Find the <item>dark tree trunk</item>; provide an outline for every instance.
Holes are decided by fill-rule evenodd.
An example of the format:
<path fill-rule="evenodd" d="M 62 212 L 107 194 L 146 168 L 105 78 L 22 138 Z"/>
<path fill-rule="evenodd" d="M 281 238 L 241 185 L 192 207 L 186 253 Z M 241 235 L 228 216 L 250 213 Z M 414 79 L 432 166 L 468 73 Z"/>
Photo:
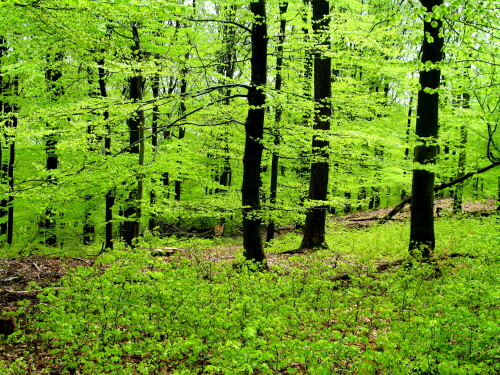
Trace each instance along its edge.
<path fill-rule="evenodd" d="M 105 198 L 105 249 L 113 249 L 113 222 L 112 224 L 113 217 L 114 191 L 107 191 Z M 100 96 L 104 99 L 107 98 L 106 78 L 106 72 L 104 68 L 104 60 L 98 60 L 98 79 Z M 104 150 L 105 156 L 111 156 L 111 127 L 108 123 L 109 115 L 109 111 L 105 110 L 103 114 L 103 118 L 106 125 L 106 135 L 104 139 Z"/>
<path fill-rule="evenodd" d="M 14 139 L 10 138 L 8 143 L 9 145 L 9 157 L 7 171 L 7 177 L 9 189 L 9 192 L 7 208 L 7 243 L 12 246 L 13 243 L 14 212 L 14 205 L 13 207 L 14 199 L 14 175 L 15 153 L 15 144 Z M 7 126 L 14 128 L 18 127 L 17 126 L 17 117 L 15 113 L 19 110 L 15 105 L 10 105 L 9 109 L 12 114 L 11 119 L 7 122 Z M 11 95 L 18 95 L 18 85 L 17 78 L 14 78 L 12 83 L 10 83 L 10 90 Z"/>
<path fill-rule="evenodd" d="M 306 151 L 300 151 L 299 156 L 299 166 L 297 169 L 297 178 L 300 183 L 300 204 L 303 204 L 307 197 L 307 192 L 310 173 L 310 154 Z M 314 52 L 315 50 L 309 48 L 305 51 L 303 73 L 303 87 L 302 85 L 303 96 L 308 99 L 312 99 L 312 93 L 311 95 L 312 85 Z M 303 0 L 302 20 L 304 25 L 309 24 L 308 11 L 310 8 L 310 0 Z M 306 109 L 302 117 L 302 126 L 305 128 L 309 128 L 312 115 L 312 111 Z M 309 46 L 311 42 L 311 38 L 308 27 L 301 28 L 304 35 L 304 44 Z"/>
<path fill-rule="evenodd" d="M 6 131 L 2 136 L 2 142 L 0 142 L 0 184 L 8 184 L 8 161 L 4 154 L 8 149 L 8 137 Z M 9 97 L 9 82 L 5 80 L 5 76 L 0 74 L 0 114 L 4 117 L 8 117 L 12 111 L 12 107 L 8 102 L 1 99 Z M 9 224 L 8 226 L 9 197 L 5 196 L 0 201 L 0 236 L 4 236 L 7 235 Z M 8 50 L 6 42 L 4 38 L 0 36 L 0 59 L 2 59 Z M 9 122 L 7 121 L 7 127 Z M 4 241 L 2 237 L 2 242 Z"/>
<path fill-rule="evenodd" d="M 243 210 L 243 235 L 244 257 L 255 262 L 263 263 L 265 259 L 260 232 L 261 220 L 259 192 L 261 183 L 260 172 L 263 147 L 262 143 L 263 135 L 266 93 L 262 90 L 267 78 L 267 32 L 265 0 L 258 0 L 250 3 L 250 9 L 255 18 L 252 26 L 251 43 L 252 47 L 251 62 L 251 84 L 248 94 L 249 109 L 245 125 L 245 145 L 243 163 L 242 200 Z"/>
<path fill-rule="evenodd" d="M 328 49 L 330 45 L 329 34 L 329 0 L 312 0 L 312 11 L 313 29 L 318 45 L 314 58 L 314 96 L 315 106 L 314 129 L 320 133 L 313 136 L 312 147 L 312 159 L 308 199 L 317 202 L 326 201 L 328 190 L 328 176 L 329 172 L 328 151 L 329 142 L 324 139 L 324 135 L 330 128 L 331 106 L 331 58 L 323 56 L 320 49 Z M 307 210 L 303 237 L 300 249 L 310 249 L 326 246 L 325 239 L 326 213 L 327 215 L 328 205 L 319 203 Z"/>
<path fill-rule="evenodd" d="M 182 73 L 183 77 L 181 80 L 180 92 L 181 96 L 180 111 L 180 117 L 186 112 L 186 108 L 184 100 L 184 97 L 187 91 L 187 82 L 185 78 L 187 71 L 183 69 Z M 174 201 L 180 201 L 181 197 L 181 191 L 182 181 L 178 179 L 175 181 L 174 188 Z M 185 128 L 179 127 L 178 139 L 180 140 L 184 138 L 185 134 Z M 190 56 L 186 55 L 186 59 Z"/>
<path fill-rule="evenodd" d="M 436 164 L 438 129 L 438 112 L 439 94 L 435 92 L 425 92 L 429 90 L 435 90 L 439 88 L 441 75 L 440 69 L 435 66 L 430 69 L 420 71 L 420 89 L 418 93 L 416 131 L 416 135 L 420 144 L 414 148 L 414 162 L 424 166 Z M 423 168 L 413 170 L 410 233 L 409 249 L 411 253 L 425 257 L 430 257 L 435 245 L 435 239 L 433 213 L 434 209 L 434 187 L 435 177 L 434 173 Z M 439 63 L 443 56 L 442 50 L 445 39 L 440 34 L 443 21 L 434 19 L 430 22 L 424 21 L 424 35 L 421 60 L 423 64 L 430 63 Z M 432 7 L 441 5 L 444 0 L 421 0 L 422 5 L 432 14 Z"/>
<path fill-rule="evenodd" d="M 140 235 L 140 225 L 142 210 L 141 210 L 143 190 L 143 178 L 140 172 L 135 176 L 136 180 L 136 185 L 129 193 L 124 212 L 125 222 L 123 223 L 122 232 L 123 239 L 128 246 L 135 246 L 135 241 Z M 128 152 L 132 154 L 137 154 L 139 166 L 142 166 L 144 161 L 144 115 L 143 110 L 138 109 L 127 121 L 129 132 L 129 145 Z M 143 98 L 143 78 L 139 71 L 135 71 L 136 75 L 129 78 L 129 98 L 135 102 L 140 102 Z M 139 61 L 141 58 L 141 47 L 137 23 L 132 23 L 132 32 L 134 43 L 132 50 L 133 54 Z"/>
<path fill-rule="evenodd" d="M 286 19 L 283 17 L 286 12 L 288 7 L 288 2 L 280 3 L 280 34 L 278 40 L 276 68 L 275 92 L 280 92 L 282 85 L 283 53 L 283 44 L 285 39 L 286 25 Z M 279 154 L 277 150 L 272 153 L 271 168 L 270 195 L 270 202 L 271 206 L 276 204 L 278 180 L 279 160 Z M 274 144 L 277 148 L 280 143 L 279 123 L 280 125 L 283 110 L 281 105 L 279 103 L 276 108 L 275 116 L 274 137 Z M 270 241 L 274 238 L 275 224 L 273 219 L 271 217 L 267 229 L 266 241 Z"/>
<path fill-rule="evenodd" d="M 49 66 L 45 72 L 45 76 L 48 86 L 51 100 L 55 100 L 63 94 L 63 90 L 62 87 L 58 81 L 62 77 L 62 73 L 57 64 L 63 60 L 62 53 L 57 53 L 53 59 L 48 59 Z M 46 171 L 56 170 L 58 167 L 58 157 L 56 153 L 57 139 L 56 130 L 58 129 L 52 124 L 47 123 L 47 127 L 48 133 L 45 138 L 46 164 Z M 57 246 L 57 239 L 55 231 L 56 225 L 55 218 L 56 214 L 52 207 L 49 206 L 45 212 L 45 216 L 39 224 L 39 226 L 44 237 L 44 244 L 48 246 Z M 53 175 L 49 175 L 47 179 L 49 183 L 56 184 L 57 182 Z"/>
<path fill-rule="evenodd" d="M 158 131 L 159 111 L 159 107 L 156 102 L 152 109 L 151 129 L 152 133 L 151 140 L 151 144 L 154 150 L 156 150 L 158 146 Z M 157 224 L 156 221 L 156 214 L 154 211 L 154 207 L 156 203 L 156 192 L 154 188 L 155 182 L 154 176 L 152 183 L 153 187 L 150 191 L 150 205 L 153 211 L 150 215 L 148 225 L 148 229 L 153 232 Z M 152 92 L 153 98 L 157 99 L 159 97 L 160 89 L 160 78 L 158 73 L 155 73 L 153 79 L 151 88 Z"/>
<path fill-rule="evenodd" d="M 125 219 L 122 229 L 122 233 L 123 239 L 128 246 L 133 246 L 135 239 L 139 237 L 140 233 L 140 219 L 141 213 L 140 211 L 141 197 L 140 185 L 142 177 L 136 175 L 136 185 L 131 190 L 126 201 L 126 207 L 123 212 Z M 141 136 L 144 119 L 143 111 L 139 110 L 126 121 L 129 129 L 129 147 L 128 152 L 132 154 L 137 154 L 139 159 L 141 154 L 141 142 L 143 138 Z M 134 101 L 138 101 L 142 100 L 142 94 L 143 80 L 141 75 L 137 75 L 129 78 L 129 98 Z"/>
<path fill-rule="evenodd" d="M 346 191 L 344 194 L 344 198 L 346 199 L 346 202 L 344 206 L 344 214 L 348 214 L 351 213 L 352 209 L 351 202 L 352 196 L 350 191 Z"/>
<path fill-rule="evenodd" d="M 456 178 L 459 178 L 465 175 L 466 163 L 466 153 L 468 134 L 467 128 L 465 124 L 460 125 L 460 144 L 459 149 L 458 160 L 457 173 Z M 454 196 L 453 205 L 453 212 L 456 214 L 462 212 L 463 190 L 463 183 L 456 184 L 456 187 L 453 196 Z M 464 109 L 469 108 L 470 94 L 464 93 L 460 99 L 460 103 Z"/>
<path fill-rule="evenodd" d="M 14 205 L 13 207 L 14 199 L 14 175 L 15 153 L 15 141 L 11 139 L 9 147 L 9 154 L 8 171 L 7 175 L 9 187 L 8 208 L 7 233 L 7 243 L 12 246 L 13 240 L 14 214 Z M 17 118 L 15 114 L 11 121 L 11 125 L 13 128 L 17 127 Z M 16 108 L 13 109 L 16 111 Z"/>
<path fill-rule="evenodd" d="M 407 121 L 405 137 L 406 142 L 408 146 L 405 149 L 404 159 L 406 161 L 410 159 L 410 145 L 409 147 L 410 139 L 411 128 L 413 109 L 413 94 L 412 94 L 409 99 L 407 117 Z M 401 192 L 401 200 L 403 200 L 409 196 L 408 192 L 403 188 Z M 402 175 L 407 176 L 407 172 L 405 168 Z"/>

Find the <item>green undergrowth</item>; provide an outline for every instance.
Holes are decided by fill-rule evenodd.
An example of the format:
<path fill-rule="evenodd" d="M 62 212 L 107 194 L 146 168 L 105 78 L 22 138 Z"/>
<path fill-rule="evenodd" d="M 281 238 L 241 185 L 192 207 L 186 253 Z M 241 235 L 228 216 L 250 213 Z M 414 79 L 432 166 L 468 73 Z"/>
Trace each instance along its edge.
<path fill-rule="evenodd" d="M 270 265 L 270 272 L 256 272 L 251 265 L 235 268 L 225 263 L 207 266 L 201 259 L 179 257 L 166 263 L 145 251 L 108 253 L 100 257 L 95 267 L 77 268 L 64 278 L 58 287 L 44 290 L 36 309 L 25 308 L 25 331 L 16 332 L 7 339 L 7 346 L 23 345 L 25 354 L 12 363 L 0 363 L 6 374 L 34 373 L 81 374 L 416 374 L 495 374 L 499 372 L 498 280 L 499 218 L 492 217 L 485 219 L 441 220 L 437 222 L 438 254 L 460 253 L 467 256 L 440 259 L 437 264 L 409 264 L 377 273 L 373 266 L 381 260 L 395 259 L 406 254 L 407 229 L 400 223 L 363 230 L 349 231 L 339 227 L 331 228 L 328 237 L 330 250 L 290 257 L 287 261 Z M 278 252 L 295 244 L 298 238 L 288 235 L 270 245 L 268 251 Z M 350 280 L 331 281 L 331 277 L 341 272 L 350 273 Z"/>

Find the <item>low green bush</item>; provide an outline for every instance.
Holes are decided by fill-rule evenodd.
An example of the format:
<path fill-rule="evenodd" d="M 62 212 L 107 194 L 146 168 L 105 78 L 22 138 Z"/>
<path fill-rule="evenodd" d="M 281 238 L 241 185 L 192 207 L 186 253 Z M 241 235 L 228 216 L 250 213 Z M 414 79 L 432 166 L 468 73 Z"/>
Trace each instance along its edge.
<path fill-rule="evenodd" d="M 36 373 L 101 374 L 375 374 L 495 374 L 500 371 L 499 354 L 497 250 L 500 244 L 498 218 L 481 219 L 443 220 L 437 223 L 439 241 L 437 253 L 464 253 L 464 257 L 444 258 L 433 264 L 410 263 L 378 273 L 373 266 L 382 259 L 391 259 L 406 255 L 404 239 L 407 231 L 404 225 L 397 224 L 350 232 L 337 228 L 329 233 L 330 250 L 292 257 L 278 265 L 271 264 L 270 272 L 257 272 L 249 265 L 232 267 L 226 263 L 211 264 L 196 258 L 179 258 L 165 262 L 144 252 L 118 252 L 104 254 L 96 266 L 75 268 L 57 287 L 45 289 L 35 310 L 29 315 L 25 332 L 18 332 L 8 339 L 10 345 L 25 343 L 25 356 L 12 363 L 4 363 L 6 374 L 16 374 L 36 369 Z M 285 249 L 287 243 L 296 244 L 296 237 L 289 236 L 275 241 L 268 251 Z M 331 281 L 331 276 L 343 272 L 350 274 L 350 280 Z"/>

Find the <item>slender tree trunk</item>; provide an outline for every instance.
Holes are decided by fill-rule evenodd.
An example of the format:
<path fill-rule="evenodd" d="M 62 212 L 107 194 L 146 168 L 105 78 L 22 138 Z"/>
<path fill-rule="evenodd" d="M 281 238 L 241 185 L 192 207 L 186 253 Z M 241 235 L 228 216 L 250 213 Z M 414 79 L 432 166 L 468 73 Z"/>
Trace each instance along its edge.
<path fill-rule="evenodd" d="M 405 138 L 407 145 L 405 149 L 404 160 L 406 161 L 410 159 L 410 145 L 409 147 L 410 139 L 411 128 L 413 109 L 413 94 L 411 94 L 408 105 L 407 120 Z M 408 197 L 408 192 L 403 188 L 401 192 L 401 200 L 403 200 Z M 404 169 L 403 173 L 405 177 L 405 181 L 406 179 L 407 171 Z"/>
<path fill-rule="evenodd" d="M 143 191 L 143 177 L 140 172 L 135 176 L 136 180 L 136 187 L 131 190 L 129 194 L 124 212 L 125 221 L 123 224 L 123 239 L 128 246 L 135 246 L 134 242 L 140 235 L 140 225 L 142 210 L 141 210 Z M 128 152 L 132 154 L 137 154 L 139 167 L 144 164 L 144 111 L 139 109 L 135 111 L 134 115 L 127 120 L 127 124 L 129 129 L 129 147 Z M 137 69 L 135 75 L 129 78 L 129 98 L 134 102 L 140 102 L 143 98 L 143 77 Z M 134 43 L 132 50 L 134 55 L 140 62 L 141 56 L 141 47 L 137 23 L 132 23 L 132 32 Z"/>
<path fill-rule="evenodd" d="M 308 249 L 326 246 L 325 239 L 326 213 L 327 215 L 328 205 L 319 203 L 326 200 L 328 191 L 328 176 L 329 172 L 328 151 L 329 142 L 323 138 L 330 128 L 331 108 L 331 58 L 322 56 L 321 49 L 328 49 L 330 45 L 329 34 L 329 0 L 312 0 L 313 13 L 312 17 L 313 23 L 313 29 L 319 47 L 314 56 L 314 91 L 315 107 L 314 130 L 319 132 L 313 137 L 312 146 L 312 158 L 308 199 L 318 203 L 307 211 L 303 237 L 300 249 Z"/>
<path fill-rule="evenodd" d="M 308 151 L 299 151 L 300 160 L 297 172 L 298 181 L 300 182 L 300 204 L 303 204 L 307 197 L 307 192 L 310 173 L 310 156 Z M 312 84 L 313 72 L 314 50 L 311 48 L 307 48 L 305 52 L 304 61 L 302 86 L 303 96 L 309 100 L 312 100 Z M 310 0 L 303 0 L 302 20 L 304 25 L 309 24 L 308 11 L 310 8 Z M 309 128 L 312 115 L 313 112 L 306 108 L 302 117 L 302 126 L 305 128 Z M 307 27 L 303 27 L 302 31 L 304 35 L 304 45 L 309 46 L 311 42 L 311 36 Z"/>
<path fill-rule="evenodd" d="M 83 217 L 82 240 L 83 245 L 91 245 L 95 240 L 95 226 L 92 220 L 92 213 L 93 209 L 92 204 L 93 195 L 89 194 L 83 197 L 84 203 Z M 87 126 L 87 131 L 88 153 L 94 153 L 98 151 L 97 145 L 101 139 L 95 133 L 95 124 L 91 123 Z M 90 89 L 89 96 L 91 98 L 95 98 L 100 96 L 100 93 L 94 85 L 94 78 L 92 74 L 89 74 L 88 81 Z"/>
<path fill-rule="evenodd" d="M 0 235 L 6 235 L 6 241 L 10 246 L 13 242 L 14 210 L 13 204 L 14 198 L 14 173 L 15 151 L 15 143 L 12 136 L 5 132 L 4 137 L 5 146 L 0 143 L 0 157 L 1 183 L 5 183 L 8 187 L 8 195 L 0 201 L 0 212 L 2 219 L 7 215 L 6 221 L 0 224 Z M 17 115 L 16 117 L 17 108 L 8 99 L 17 95 L 17 79 L 4 75 L 0 70 L 0 111 L 5 118 L 5 128 L 16 128 L 17 124 Z M 2 37 L 0 37 L 0 65 L 2 58 L 8 53 L 7 41 Z M 4 157 L 4 151 L 8 151 L 8 157 Z M 7 99 L 2 101 L 1 98 Z"/>
<path fill-rule="evenodd" d="M 12 246 L 13 242 L 14 214 L 14 189 L 15 185 L 14 180 L 15 151 L 15 141 L 11 138 L 9 141 L 9 156 L 7 172 L 7 176 L 9 189 L 8 203 L 7 238 L 7 243 Z M 17 126 L 17 115 L 15 114 L 18 110 L 15 105 L 11 106 L 12 115 L 11 120 L 8 122 L 8 126 L 15 129 Z M 11 90 L 11 94 L 16 95 L 18 94 L 18 83 L 16 78 L 10 86 Z"/>
<path fill-rule="evenodd" d="M 458 160 L 457 173 L 456 178 L 459 178 L 465 175 L 466 163 L 466 153 L 468 133 L 466 125 L 462 124 L 460 127 L 460 142 Z M 463 194 L 463 183 L 457 184 L 454 193 L 453 210 L 454 214 L 462 212 Z M 461 103 L 463 109 L 469 108 L 470 96 L 468 93 L 463 93 L 461 99 Z"/>
<path fill-rule="evenodd" d="M 156 150 L 158 146 L 158 131 L 159 111 L 159 107 L 156 101 L 152 109 L 151 129 L 152 133 L 151 140 L 151 144 L 154 150 Z M 156 201 L 156 192 L 154 188 L 155 183 L 155 179 L 153 176 L 152 183 L 153 187 L 150 191 L 150 206 L 153 210 L 150 216 L 148 224 L 148 229 L 153 232 L 157 224 L 156 221 L 157 214 L 154 212 L 154 208 Z M 160 78 L 158 73 L 154 73 L 153 79 L 151 87 L 153 98 L 156 99 L 159 97 L 160 89 Z"/>
<path fill-rule="evenodd" d="M 45 78 L 47 82 L 49 90 L 49 95 L 51 96 L 51 100 L 55 100 L 63 94 L 63 89 L 58 81 L 62 78 L 62 73 L 59 67 L 56 65 L 64 59 L 62 53 L 57 53 L 53 59 L 48 58 L 47 61 L 49 65 L 45 72 Z M 46 165 L 46 170 L 50 171 L 57 170 L 59 162 L 57 152 L 56 154 L 57 138 L 56 132 L 57 128 L 55 125 L 47 123 L 47 127 L 48 133 L 45 137 Z M 57 246 L 57 239 L 55 231 L 56 225 L 55 218 L 56 214 L 53 208 L 49 206 L 45 212 L 45 217 L 38 223 L 44 237 L 44 244 L 48 246 Z M 48 182 L 55 185 L 57 182 L 54 176 L 49 173 Z"/>
<path fill-rule="evenodd" d="M 436 164 L 438 131 L 438 112 L 439 96 L 438 92 L 429 92 L 427 91 L 439 89 L 441 74 L 439 67 L 433 65 L 430 69 L 420 71 L 420 89 L 418 93 L 417 110 L 416 135 L 420 144 L 414 148 L 414 162 L 422 165 L 422 169 L 413 170 L 410 233 L 409 249 L 412 254 L 416 254 L 426 257 L 430 257 L 435 245 L 434 220 L 434 190 L 435 176 L 433 172 L 424 169 L 426 165 L 432 165 Z M 444 40 L 442 34 L 442 21 L 433 19 L 432 21 L 424 21 L 424 34 L 421 60 L 423 64 L 442 62 L 443 55 L 442 51 Z M 443 0 L 421 0 L 421 4 L 425 7 L 428 13 L 432 13 L 432 8 L 443 4 Z"/>
<path fill-rule="evenodd" d="M 135 239 L 139 237 L 140 231 L 140 224 L 141 212 L 140 208 L 142 197 L 142 176 L 138 174 L 135 181 L 136 185 L 129 193 L 124 212 L 125 221 L 123 224 L 122 234 L 125 242 L 128 246 L 133 246 Z M 142 110 L 138 110 L 134 114 L 127 122 L 129 130 L 129 152 L 138 156 L 139 165 L 143 165 L 143 152 L 141 152 L 141 142 L 144 138 L 142 135 L 143 131 L 144 115 Z M 129 79 L 130 98 L 134 101 L 138 101 L 142 100 L 142 90 L 143 80 L 141 75 L 136 75 Z"/>
<path fill-rule="evenodd" d="M 14 199 L 14 175 L 15 153 L 15 144 L 14 140 L 10 140 L 9 151 L 8 171 L 7 175 L 9 188 L 8 207 L 7 234 L 7 243 L 12 246 L 13 243 L 14 214 L 14 205 L 13 207 Z M 11 121 L 11 127 L 16 128 L 17 126 L 17 118 L 15 114 Z M 16 108 L 13 109 L 16 111 Z"/>
<path fill-rule="evenodd" d="M 286 19 L 283 17 L 286 12 L 289 4 L 285 2 L 280 4 L 279 8 L 280 12 L 280 34 L 278 40 L 276 70 L 275 91 L 280 92 L 282 85 L 283 53 L 283 44 L 285 39 L 286 27 Z M 278 180 L 279 158 L 279 154 L 277 150 L 272 153 L 271 168 L 270 195 L 270 202 L 271 206 L 276 204 Z M 279 103 L 276 108 L 275 116 L 274 137 L 274 146 L 279 147 L 281 134 L 280 136 L 279 123 L 280 125 L 283 109 Z M 275 224 L 274 220 L 271 217 L 267 229 L 266 241 L 270 241 L 274 238 Z"/>
<path fill-rule="evenodd" d="M 105 200 L 105 249 L 113 249 L 113 208 L 115 197 L 114 199 L 115 193 L 111 190 L 106 193 Z M 106 78 L 106 72 L 104 66 L 104 60 L 98 60 L 98 80 L 100 96 L 104 99 L 107 98 Z M 102 113 L 106 128 L 106 135 L 104 139 L 104 152 L 107 157 L 111 156 L 111 127 L 108 122 L 109 116 L 109 111 L 107 109 Z"/>
<path fill-rule="evenodd" d="M 4 134 L 0 134 L 2 138 L 0 142 L 0 184 L 7 184 L 7 163 L 4 154 L 7 149 L 7 136 L 5 131 Z M 0 114 L 5 117 L 9 115 L 10 111 L 10 105 L 1 99 L 8 97 L 8 85 L 3 74 L 0 74 Z M 4 237 L 7 233 L 8 224 L 6 218 L 8 215 L 8 197 L 6 195 L 0 199 L 0 236 Z M 4 38 L 0 36 L 0 59 L 4 57 L 8 49 Z M 4 62 L 0 60 L 0 64 Z"/>
<path fill-rule="evenodd" d="M 266 19 L 265 0 L 257 0 L 250 3 L 250 9 L 255 18 L 252 25 L 251 42 L 252 49 L 251 60 L 251 85 L 248 92 L 248 100 L 249 106 L 247 118 L 245 124 L 245 145 L 243 163 L 242 200 L 243 210 L 243 235 L 244 257 L 255 262 L 263 263 L 265 259 L 260 231 L 262 221 L 260 210 L 260 203 L 259 192 L 261 183 L 260 172 L 263 147 L 262 142 L 263 136 L 266 94 L 263 89 L 267 79 L 267 44 L 268 44 Z"/>
<path fill-rule="evenodd" d="M 184 100 L 184 96 L 187 91 L 187 81 L 185 77 L 187 74 L 187 70 L 183 69 L 182 74 L 183 76 L 181 80 L 180 93 L 181 94 L 180 113 L 181 117 L 186 111 L 186 106 Z M 182 181 L 179 179 L 175 181 L 174 188 L 174 201 L 180 201 L 181 197 L 181 189 Z M 185 134 L 185 127 L 179 127 L 178 139 L 180 140 L 184 138 Z M 186 54 L 186 60 L 189 56 L 189 54 Z"/>

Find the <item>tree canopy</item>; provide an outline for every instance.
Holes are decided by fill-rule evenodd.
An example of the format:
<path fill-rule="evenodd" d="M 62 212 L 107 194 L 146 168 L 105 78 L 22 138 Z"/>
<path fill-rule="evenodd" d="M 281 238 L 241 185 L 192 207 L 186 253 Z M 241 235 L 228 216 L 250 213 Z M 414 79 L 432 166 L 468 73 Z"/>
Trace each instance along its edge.
<path fill-rule="evenodd" d="M 320 206 L 332 213 L 394 205 L 409 194 L 412 169 L 431 171 L 440 185 L 500 161 L 498 122 L 500 117 L 498 81 L 500 10 L 498 1 L 395 1 L 365 0 L 325 2 L 328 12 L 315 19 L 310 1 L 283 2 L 271 1 L 172 1 L 10 0 L 0 2 L 0 66 L 1 142 L 0 239 L 11 244 L 105 243 L 106 248 L 121 240 L 132 246 L 141 238 L 201 232 L 222 224 L 227 232 L 236 232 L 252 223 L 253 238 L 247 237 L 248 247 L 260 240 L 260 227 L 268 223 L 303 225 L 306 213 Z M 414 130 L 418 90 L 428 94 L 439 93 L 439 138 L 435 140 L 436 163 L 415 164 L 410 156 L 421 140 Z M 498 198 L 498 170 L 494 169 L 443 193 L 478 198 Z M 319 112 L 314 100 L 313 65 L 321 60 L 330 61 L 331 94 L 327 99 L 332 112 Z M 307 193 L 311 167 L 325 161 L 312 139 L 328 144 L 327 175 L 330 183 L 325 197 L 315 198 Z M 435 38 L 444 38 L 441 61 L 421 59 L 423 41 L 433 43 Z M 420 86 L 417 72 L 440 71 L 441 85 L 437 88 Z M 245 172 L 244 165 L 259 152 L 261 160 Z M 439 37 L 422 31 L 424 23 L 439 29 Z M 328 122 L 329 127 L 315 127 L 315 121 Z M 255 132 L 257 121 L 262 121 L 262 130 Z M 279 176 L 271 189 L 272 173 Z"/>

